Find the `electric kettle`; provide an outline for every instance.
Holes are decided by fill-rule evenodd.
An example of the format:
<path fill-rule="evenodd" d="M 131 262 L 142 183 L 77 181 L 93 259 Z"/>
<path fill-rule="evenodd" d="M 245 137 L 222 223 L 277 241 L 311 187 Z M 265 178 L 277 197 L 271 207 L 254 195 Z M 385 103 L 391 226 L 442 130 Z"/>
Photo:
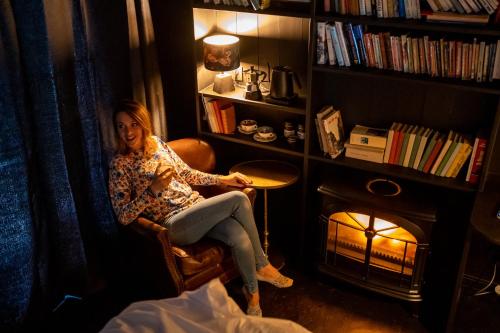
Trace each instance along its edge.
<path fill-rule="evenodd" d="M 294 91 L 294 80 L 299 88 L 301 88 L 301 84 L 298 76 L 289 66 L 280 66 L 273 67 L 271 76 L 270 97 L 277 100 L 290 100 L 294 99 L 298 96 Z"/>

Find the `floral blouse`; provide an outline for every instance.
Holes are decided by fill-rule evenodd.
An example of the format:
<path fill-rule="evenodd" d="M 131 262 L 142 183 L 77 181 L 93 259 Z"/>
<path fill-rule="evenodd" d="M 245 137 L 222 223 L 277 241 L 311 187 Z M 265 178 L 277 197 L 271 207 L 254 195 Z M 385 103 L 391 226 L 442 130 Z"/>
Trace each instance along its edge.
<path fill-rule="evenodd" d="M 145 157 L 143 151 L 133 152 L 127 155 L 117 154 L 110 163 L 109 180 L 109 189 L 112 205 L 120 223 L 127 225 L 141 215 L 159 223 L 163 223 L 176 214 L 205 199 L 197 191 L 193 191 L 190 185 L 212 185 L 220 183 L 217 176 L 192 169 L 165 143 L 153 135 L 153 141 L 157 144 L 158 148 L 151 158 Z M 151 185 L 156 170 L 159 164 L 166 165 L 172 165 L 175 171 L 169 186 L 161 191 L 156 198 L 145 190 Z"/>

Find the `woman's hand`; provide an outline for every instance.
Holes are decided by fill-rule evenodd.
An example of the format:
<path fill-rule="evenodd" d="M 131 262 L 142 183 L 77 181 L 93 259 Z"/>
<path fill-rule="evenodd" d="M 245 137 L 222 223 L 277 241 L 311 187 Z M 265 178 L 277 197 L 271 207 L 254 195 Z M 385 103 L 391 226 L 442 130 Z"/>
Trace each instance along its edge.
<path fill-rule="evenodd" d="M 151 190 L 156 196 L 164 189 L 168 187 L 173 176 L 174 172 L 174 168 L 170 165 L 168 165 L 163 168 L 161 168 L 161 162 L 157 167 L 155 171 L 151 185 L 149 186 Z"/>
<path fill-rule="evenodd" d="M 239 187 L 244 187 L 249 185 L 252 184 L 252 180 L 246 176 L 238 172 L 237 172 L 224 176 L 219 176 L 219 179 L 222 184 L 230 186 Z"/>

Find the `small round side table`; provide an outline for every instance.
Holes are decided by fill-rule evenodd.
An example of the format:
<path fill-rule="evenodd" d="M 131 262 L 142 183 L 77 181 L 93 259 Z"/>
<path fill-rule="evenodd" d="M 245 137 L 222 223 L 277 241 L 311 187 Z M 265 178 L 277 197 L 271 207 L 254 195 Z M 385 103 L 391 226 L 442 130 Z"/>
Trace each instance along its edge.
<path fill-rule="evenodd" d="M 272 189 L 279 189 L 293 184 L 299 179 L 299 172 L 298 168 L 291 164 L 285 162 L 274 160 L 254 160 L 237 164 L 230 169 L 229 173 L 239 172 L 249 177 L 252 181 L 251 186 L 257 189 L 264 189 L 264 252 L 267 258 L 269 245 L 268 238 L 269 234 L 268 225 L 268 209 L 267 190 Z"/>

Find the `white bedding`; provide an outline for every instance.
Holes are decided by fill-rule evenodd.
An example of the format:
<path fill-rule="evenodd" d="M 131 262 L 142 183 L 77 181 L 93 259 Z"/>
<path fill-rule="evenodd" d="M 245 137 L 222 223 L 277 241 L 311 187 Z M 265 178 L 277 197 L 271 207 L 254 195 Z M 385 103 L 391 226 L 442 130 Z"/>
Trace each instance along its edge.
<path fill-rule="evenodd" d="M 293 333 L 302 333 L 311 332 L 296 323 L 283 319 L 247 316 L 227 293 L 226 289 L 218 279 L 214 279 L 196 290 L 182 293 L 179 297 L 157 300 L 143 301 L 132 303 L 118 315 L 110 320 L 101 331 L 101 333 L 136 333 L 145 332 L 195 333 L 199 332 L 208 333 L 240 332 Z"/>

